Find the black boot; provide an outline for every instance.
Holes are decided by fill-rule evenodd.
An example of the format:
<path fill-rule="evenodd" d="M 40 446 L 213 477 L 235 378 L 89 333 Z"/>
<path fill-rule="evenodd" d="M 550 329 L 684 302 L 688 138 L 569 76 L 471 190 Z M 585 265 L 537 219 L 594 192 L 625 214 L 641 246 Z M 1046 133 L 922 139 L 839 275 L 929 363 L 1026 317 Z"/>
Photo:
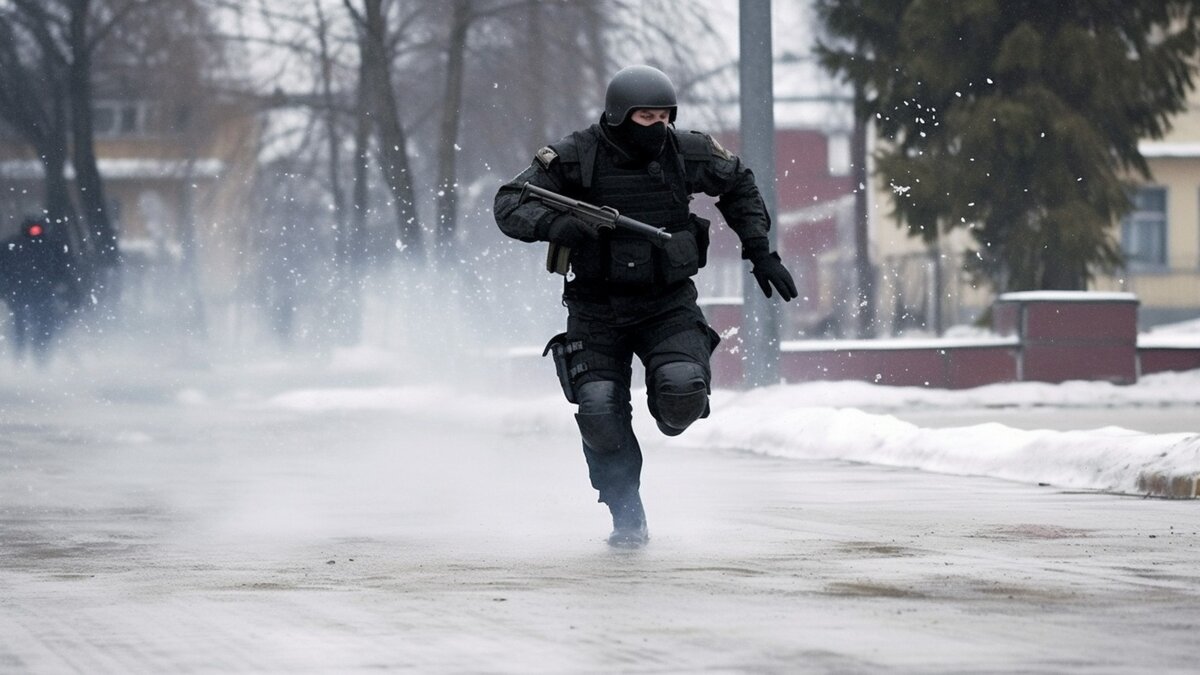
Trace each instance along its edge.
<path fill-rule="evenodd" d="M 620 548 L 638 548 L 645 545 L 650 540 L 643 507 L 638 491 L 634 491 L 630 494 L 607 502 L 613 518 L 613 530 L 608 539 L 608 544 L 613 547 Z"/>

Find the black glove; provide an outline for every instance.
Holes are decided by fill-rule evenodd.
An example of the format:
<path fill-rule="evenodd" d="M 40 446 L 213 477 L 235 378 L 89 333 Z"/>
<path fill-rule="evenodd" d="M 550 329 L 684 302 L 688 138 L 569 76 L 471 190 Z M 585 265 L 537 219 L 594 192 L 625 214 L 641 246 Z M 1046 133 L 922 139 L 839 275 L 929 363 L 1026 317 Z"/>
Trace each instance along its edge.
<path fill-rule="evenodd" d="M 574 249 L 598 239 L 599 234 L 596 228 L 569 214 L 560 214 L 550 221 L 545 230 L 543 238 L 548 241 Z"/>
<path fill-rule="evenodd" d="M 785 301 L 789 301 L 798 295 L 796 286 L 791 274 L 782 263 L 778 253 L 763 253 L 751 260 L 753 266 L 751 271 L 767 298 L 772 297 L 772 285 L 778 291 L 781 298 Z"/>

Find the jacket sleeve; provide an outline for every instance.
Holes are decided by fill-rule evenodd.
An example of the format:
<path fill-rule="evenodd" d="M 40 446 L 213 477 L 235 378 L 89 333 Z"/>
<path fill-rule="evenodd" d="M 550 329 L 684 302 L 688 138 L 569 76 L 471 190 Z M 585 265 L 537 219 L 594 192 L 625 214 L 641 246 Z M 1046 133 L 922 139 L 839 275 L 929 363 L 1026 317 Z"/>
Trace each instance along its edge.
<path fill-rule="evenodd" d="M 695 162 L 695 169 L 687 171 L 692 183 L 692 191 L 699 192 L 718 198 L 716 205 L 728 225 L 738 236 L 742 245 L 742 259 L 751 259 L 769 252 L 768 232 L 771 226 L 771 219 L 752 172 L 739 158 L 728 151 L 708 135 L 692 131 L 707 140 L 708 160 Z"/>
<path fill-rule="evenodd" d="M 508 236 L 526 242 L 545 241 L 550 222 L 561 213 L 552 209 L 538 200 L 528 200 L 522 203 L 520 197 L 524 183 L 528 182 L 539 187 L 561 193 L 567 181 L 563 168 L 563 164 L 549 145 L 539 150 L 531 165 L 499 189 L 494 200 L 493 211 L 497 225 Z"/>

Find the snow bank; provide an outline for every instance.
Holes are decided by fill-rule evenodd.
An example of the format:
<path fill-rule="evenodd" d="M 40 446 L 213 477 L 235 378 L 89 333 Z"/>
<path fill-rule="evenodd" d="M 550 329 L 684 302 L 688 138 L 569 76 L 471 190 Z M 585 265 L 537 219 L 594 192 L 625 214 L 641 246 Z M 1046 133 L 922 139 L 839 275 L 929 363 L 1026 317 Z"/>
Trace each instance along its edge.
<path fill-rule="evenodd" d="M 1138 492 L 1148 476 L 1200 476 L 1200 434 L 1146 434 L 1113 427 L 1087 431 L 1018 430 L 997 424 L 938 429 L 922 428 L 884 413 L 889 411 L 1005 407 L 1077 407 L 1200 406 L 1200 371 L 1152 375 L 1129 387 L 1093 382 L 1003 384 L 958 391 L 880 386 L 856 382 L 823 382 L 776 386 L 744 392 L 716 391 L 711 416 L 682 436 L 665 442 L 679 446 L 736 448 L 772 456 L 853 461 L 953 474 L 986 476 L 1072 488 Z M 573 408 L 557 395 L 519 397 L 464 393 L 445 385 L 415 385 L 403 387 L 315 389 L 286 392 L 268 401 L 269 406 L 314 413 L 363 410 L 394 410 L 452 424 L 469 424 L 507 433 L 574 433 Z M 635 393 L 635 424 L 644 440 L 660 439 L 644 411 L 644 391 Z"/>
<path fill-rule="evenodd" d="M 896 387 L 853 381 L 799 383 L 770 389 L 771 397 L 778 397 L 792 407 L 810 406 L 849 407 L 882 412 L 913 409 L 964 408 L 1105 407 L 1200 405 L 1200 371 L 1160 373 L 1143 377 L 1135 385 L 1116 385 L 1108 382 L 1074 381 L 1057 384 L 1034 382 L 1003 383 L 962 390 L 952 390 L 922 387 Z"/>
<path fill-rule="evenodd" d="M 922 428 L 889 415 L 872 414 L 856 409 L 796 405 L 789 386 L 747 392 L 724 402 L 706 423 L 699 424 L 674 442 L 692 446 L 738 448 L 767 455 L 811 459 L 833 459 L 911 468 L 958 475 L 977 475 L 1075 488 L 1138 492 L 1149 475 L 1200 475 L 1200 434 L 1146 434 L 1113 427 L 1089 431 L 1022 431 L 994 423 L 956 428 L 934 429 Z"/>

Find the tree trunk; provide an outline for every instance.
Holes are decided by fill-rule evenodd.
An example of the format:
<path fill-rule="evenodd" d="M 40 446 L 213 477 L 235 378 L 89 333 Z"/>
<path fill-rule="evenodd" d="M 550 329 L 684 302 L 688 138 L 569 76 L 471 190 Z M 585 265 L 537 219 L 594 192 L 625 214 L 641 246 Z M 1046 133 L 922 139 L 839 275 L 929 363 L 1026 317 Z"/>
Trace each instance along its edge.
<path fill-rule="evenodd" d="M 60 230 L 74 268 L 74 278 L 80 295 L 91 295 L 96 286 L 96 271 L 95 258 L 88 254 L 89 246 L 88 233 L 82 226 L 72 199 L 69 184 L 64 174 L 68 153 L 65 93 L 59 88 L 51 94 L 51 106 L 49 124 L 42 142 L 37 148 L 44 173 L 44 198 L 43 207 L 52 227 Z"/>
<path fill-rule="evenodd" d="M 16 34 L 14 15 L 1 15 L 0 20 L 0 115 L 36 152 L 44 170 L 43 214 L 54 226 L 64 232 L 72 257 L 81 265 L 86 258 L 89 244 L 87 233 L 79 229 L 76 211 L 64 173 L 69 147 L 66 107 L 65 65 L 56 51 L 52 36 L 43 24 L 31 23 L 27 26 L 41 51 L 32 63 L 26 62 Z"/>
<path fill-rule="evenodd" d="M 458 135 L 461 110 L 466 43 L 470 25 L 470 0 L 454 0 L 447 49 L 447 66 L 438 158 L 437 210 L 438 214 L 438 246 L 441 259 L 452 259 L 455 246 L 457 210 L 456 161 L 458 149 Z"/>
<path fill-rule="evenodd" d="M 1081 257 L 1069 255 L 1064 251 L 1050 249 L 1041 252 L 1039 290 L 1058 290 L 1081 291 L 1086 290 L 1088 277 L 1086 263 L 1082 262 Z M 1063 248 L 1060 242 L 1056 242 L 1059 249 Z"/>
<path fill-rule="evenodd" d="M 398 104 L 391 80 L 390 55 L 388 48 L 387 31 L 380 0 L 364 0 L 366 8 L 362 50 L 362 56 L 369 75 L 369 90 L 372 100 L 371 108 L 378 134 L 378 151 L 381 170 L 394 200 L 403 257 L 410 260 L 424 260 L 423 234 L 418 216 L 411 170 L 407 153 L 406 134 L 400 118 Z"/>
<path fill-rule="evenodd" d="M 328 323 L 334 336 L 344 345 L 357 340 L 361 316 L 358 310 L 360 300 L 357 284 L 353 282 L 355 271 L 351 260 L 349 215 L 341 179 L 342 167 L 338 108 L 333 89 L 333 62 L 328 43 L 328 26 L 319 0 L 313 0 L 318 20 L 317 29 L 321 74 L 321 86 L 328 151 L 327 160 L 329 187 L 333 203 L 334 231 L 334 246 L 332 282 L 330 291 L 331 299 L 326 308 Z"/>
<path fill-rule="evenodd" d="M 38 149 L 44 172 L 44 196 L 43 207 L 47 217 L 55 227 L 62 228 L 68 233 L 68 239 L 74 248 L 73 255 L 79 257 L 84 254 L 89 245 L 86 233 L 79 230 L 76 225 L 78 220 L 71 196 L 68 182 L 64 174 L 67 158 L 66 142 L 59 143 L 53 140 Z"/>
<path fill-rule="evenodd" d="M 350 259 L 356 272 L 356 278 L 361 282 L 367 264 L 370 259 L 367 238 L 367 214 L 370 208 L 370 197 L 368 176 L 369 166 L 369 147 L 372 124 L 369 105 L 369 80 L 366 69 L 360 62 L 358 86 L 356 98 L 354 145 L 354 157 L 352 197 L 353 208 L 351 216 L 348 244 L 350 248 Z"/>
<path fill-rule="evenodd" d="M 206 308 L 200 273 L 199 246 L 195 223 L 194 191 L 184 188 L 181 193 L 179 233 L 182 253 L 181 270 L 184 278 L 183 301 L 186 305 L 186 335 L 201 341 L 206 341 L 208 337 Z M 191 185 L 192 173 L 197 153 L 189 140 L 187 168 L 185 176 L 185 185 Z"/>
<path fill-rule="evenodd" d="M 108 216 L 102 180 L 98 170 L 94 144 L 92 109 L 93 93 L 91 78 L 91 46 L 88 42 L 87 24 L 91 0 L 73 0 L 69 25 L 71 58 L 67 73 L 68 93 L 71 113 L 72 145 L 73 153 L 72 160 L 84 223 L 88 230 L 97 263 L 102 267 L 116 266 L 118 260 L 118 243 L 116 233 Z"/>

